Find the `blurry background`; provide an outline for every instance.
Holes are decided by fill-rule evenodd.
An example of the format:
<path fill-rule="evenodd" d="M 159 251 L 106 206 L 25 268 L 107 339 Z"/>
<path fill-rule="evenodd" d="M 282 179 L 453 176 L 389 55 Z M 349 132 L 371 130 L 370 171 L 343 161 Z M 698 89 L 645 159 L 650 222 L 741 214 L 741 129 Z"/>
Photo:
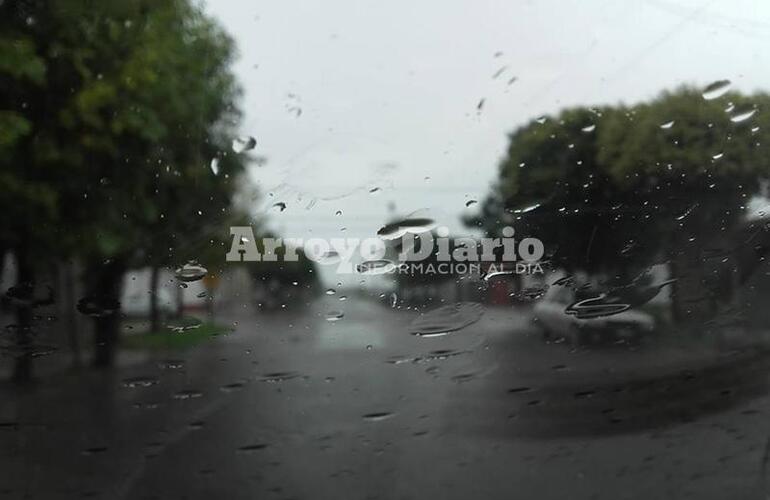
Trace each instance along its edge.
<path fill-rule="evenodd" d="M 0 240 L 2 308 L 0 410 L 0 494 L 13 498 L 284 497 L 413 498 L 430 492 L 444 498 L 645 498 L 761 498 L 766 497 L 768 301 L 770 94 L 770 6 L 758 1 L 712 2 L 314 2 L 4 0 L 0 2 Z M 359 273 L 342 275 L 301 255 L 298 262 L 226 262 L 233 225 L 252 225 L 259 250 L 264 238 L 368 238 L 399 228 L 423 233 L 444 225 L 456 250 L 464 237 L 500 237 L 505 226 L 544 242 L 543 274 L 488 273 L 501 257 L 480 263 L 482 273 L 382 275 L 367 262 Z M 390 241 L 388 259 L 394 260 L 398 243 Z"/>

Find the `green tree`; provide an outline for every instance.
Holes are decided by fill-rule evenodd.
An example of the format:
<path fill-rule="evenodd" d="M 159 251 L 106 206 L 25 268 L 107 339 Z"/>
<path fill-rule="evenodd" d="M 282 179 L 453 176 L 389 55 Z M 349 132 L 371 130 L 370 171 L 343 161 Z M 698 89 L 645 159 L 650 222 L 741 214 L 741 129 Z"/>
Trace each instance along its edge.
<path fill-rule="evenodd" d="M 516 225 L 518 237 L 527 231 L 542 239 L 555 267 L 603 275 L 625 282 L 651 264 L 668 261 L 679 275 L 676 264 L 686 261 L 700 267 L 699 273 L 689 273 L 703 284 L 702 250 L 720 240 L 733 238 L 745 220 L 744 206 L 770 172 L 770 158 L 767 153 L 768 117 L 760 112 L 770 107 L 770 98 L 761 93 L 745 96 L 733 91 L 709 101 L 697 90 L 685 87 L 673 92 L 665 92 L 651 102 L 634 105 L 568 109 L 553 117 L 542 117 L 516 130 L 511 136 L 507 155 L 500 165 L 499 179 L 477 215 L 467 221 L 497 235 L 502 225 Z"/>
<path fill-rule="evenodd" d="M 229 67 L 235 50 L 229 37 L 196 6 L 185 0 L 156 0 L 91 2 L 30 0 L 0 4 L 0 90 L 6 98 L 0 107 L 0 120 L 9 124 L 1 139 L 0 188 L 14 193 L 2 202 L 13 216 L 0 227 L 1 248 L 10 248 L 20 260 L 34 258 L 38 267 L 54 257 L 77 257 L 84 262 L 88 310 L 94 313 L 97 364 L 110 364 L 117 335 L 118 315 L 93 312 L 116 301 L 125 269 L 145 259 L 159 266 L 182 256 L 173 254 L 194 246 L 188 235 L 211 236 L 200 228 L 210 228 L 225 220 L 236 180 L 247 159 L 241 155 L 224 156 L 217 176 L 209 168 L 210 159 L 226 150 L 238 117 L 235 105 L 239 92 Z M 35 281 L 32 268 L 21 279 Z M 21 68 L 13 61 L 27 61 Z"/>

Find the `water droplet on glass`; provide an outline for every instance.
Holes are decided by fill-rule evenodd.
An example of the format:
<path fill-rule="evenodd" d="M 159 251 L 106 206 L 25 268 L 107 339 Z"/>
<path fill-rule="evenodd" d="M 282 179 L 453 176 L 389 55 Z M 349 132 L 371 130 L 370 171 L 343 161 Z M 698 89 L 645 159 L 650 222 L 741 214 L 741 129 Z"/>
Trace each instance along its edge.
<path fill-rule="evenodd" d="M 681 214 L 678 216 L 674 218 L 678 221 L 679 221 L 683 220 L 689 216 L 692 212 L 694 210 L 698 207 L 697 203 L 690 207 L 685 211 Z"/>
<path fill-rule="evenodd" d="M 722 152 L 712 155 L 712 159 L 716 160 L 721 159 L 724 155 L 724 153 L 720 153 Z"/>
<path fill-rule="evenodd" d="M 284 202 L 277 202 L 272 205 L 273 208 L 278 209 L 279 212 L 283 212 L 287 207 L 286 203 Z"/>
<path fill-rule="evenodd" d="M 757 111 L 756 107 L 748 110 L 742 111 L 736 113 L 730 117 L 730 121 L 734 123 L 739 123 L 747 120 L 753 116 Z"/>
<path fill-rule="evenodd" d="M 184 361 L 180 360 L 166 360 L 158 362 L 158 368 L 173 370 L 180 369 L 184 367 Z"/>
<path fill-rule="evenodd" d="M 238 137 L 232 140 L 232 148 L 235 153 L 240 153 L 254 149 L 257 143 L 255 138 L 248 136 Z"/>
<path fill-rule="evenodd" d="M 661 124 L 658 126 L 662 129 L 668 129 L 672 128 L 675 123 L 674 119 Z"/>
<path fill-rule="evenodd" d="M 392 271 L 397 267 L 394 263 L 388 260 L 382 259 L 372 260 L 359 264 L 356 269 L 360 274 L 384 274 Z"/>
<path fill-rule="evenodd" d="M 214 175 L 218 175 L 219 171 L 220 159 L 218 158 L 213 158 L 210 163 L 210 168 Z"/>
<path fill-rule="evenodd" d="M 499 77 L 507 70 L 508 66 L 502 66 L 492 75 L 492 79 L 496 79 Z"/>
<path fill-rule="evenodd" d="M 186 331 L 199 328 L 202 324 L 202 321 L 200 319 L 192 317 L 183 317 L 174 320 L 166 324 L 166 328 L 175 333 L 182 333 Z"/>
<path fill-rule="evenodd" d="M 469 207 L 474 205 L 478 203 L 478 201 L 474 199 L 470 199 L 472 200 L 468 200 L 465 204 L 466 207 Z"/>
<path fill-rule="evenodd" d="M 519 209 L 514 210 L 514 213 L 525 213 L 530 212 L 540 207 L 539 203 L 532 205 Z"/>
<path fill-rule="evenodd" d="M 717 98 L 725 94 L 729 89 L 731 85 L 730 80 L 720 80 L 713 82 L 705 87 L 702 92 L 703 98 L 707 100 L 712 100 Z"/>
<path fill-rule="evenodd" d="M 153 377 L 139 376 L 140 377 L 135 377 L 124 379 L 122 383 L 123 386 L 129 388 L 140 388 L 149 387 L 158 384 L 159 380 Z"/>
<path fill-rule="evenodd" d="M 339 311 L 331 311 L 326 314 L 325 319 L 330 322 L 335 322 L 340 320 L 344 317 L 344 313 L 343 313 Z"/>
<path fill-rule="evenodd" d="M 335 295 L 336 293 L 336 291 L 332 288 L 330 288 L 325 291 L 326 295 Z"/>
<path fill-rule="evenodd" d="M 596 127 L 596 125 L 595 124 L 591 124 L 581 128 L 581 130 L 582 132 L 589 133 L 594 131 Z"/>
<path fill-rule="evenodd" d="M 263 375 L 260 381 L 270 383 L 276 383 L 298 378 L 300 377 L 300 374 L 296 372 L 271 372 Z"/>
<path fill-rule="evenodd" d="M 227 393 L 232 392 L 238 391 L 244 387 L 244 383 L 242 382 L 236 382 L 228 384 L 227 384 L 220 387 L 220 390 Z"/>
<path fill-rule="evenodd" d="M 238 453 L 247 454 L 253 453 L 260 450 L 267 448 L 268 444 L 257 443 L 259 444 L 253 444 L 242 446 L 237 449 Z"/>
<path fill-rule="evenodd" d="M 172 398 L 179 400 L 185 400 L 199 398 L 203 396 L 202 392 L 195 390 L 183 390 L 174 394 Z"/>
<path fill-rule="evenodd" d="M 394 414 L 389 412 L 374 412 L 376 413 L 371 413 L 363 415 L 362 419 L 373 422 L 385 420 L 390 418 L 394 416 Z"/>
<path fill-rule="evenodd" d="M 482 316 L 484 309 L 481 304 L 470 302 L 463 302 L 455 304 L 443 306 L 423 314 L 416 318 L 410 325 L 409 329 L 412 334 L 423 337 L 428 337 L 441 336 L 464 328 L 480 320 Z"/>
<path fill-rule="evenodd" d="M 436 224 L 432 219 L 426 218 L 409 218 L 390 223 L 382 227 L 377 231 L 377 235 L 382 239 L 390 240 L 399 238 L 408 233 L 416 234 L 428 231 L 434 228 Z"/>
<path fill-rule="evenodd" d="M 179 281 L 186 282 L 193 282 L 202 279 L 208 272 L 206 268 L 191 262 L 190 262 L 175 270 L 175 276 Z"/>

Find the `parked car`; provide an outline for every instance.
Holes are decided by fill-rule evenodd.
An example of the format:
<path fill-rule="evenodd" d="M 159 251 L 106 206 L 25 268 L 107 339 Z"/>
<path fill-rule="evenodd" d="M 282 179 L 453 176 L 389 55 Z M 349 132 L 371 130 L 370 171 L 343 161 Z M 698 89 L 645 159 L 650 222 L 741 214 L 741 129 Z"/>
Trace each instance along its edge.
<path fill-rule="evenodd" d="M 578 300 L 574 289 L 564 286 L 551 286 L 541 300 L 536 303 L 533 311 L 534 317 L 542 328 L 546 338 L 564 338 L 573 345 L 579 345 L 589 342 L 610 342 L 624 339 L 629 340 L 638 340 L 651 333 L 655 330 L 655 318 L 644 311 L 630 309 L 613 314 L 589 318 L 581 318 L 576 315 L 567 312 L 568 307 Z"/>

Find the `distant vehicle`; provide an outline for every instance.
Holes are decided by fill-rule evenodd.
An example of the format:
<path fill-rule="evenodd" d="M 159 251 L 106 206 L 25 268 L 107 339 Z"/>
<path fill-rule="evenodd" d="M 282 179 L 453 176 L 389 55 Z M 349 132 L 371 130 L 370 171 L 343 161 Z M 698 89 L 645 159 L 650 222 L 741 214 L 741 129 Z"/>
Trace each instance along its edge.
<path fill-rule="evenodd" d="M 630 340 L 637 340 L 655 331 L 655 319 L 650 314 L 637 310 L 628 310 L 615 314 L 593 318 L 582 319 L 566 312 L 567 307 L 577 301 L 574 289 L 563 286 L 551 286 L 542 299 L 535 304 L 533 311 L 534 317 L 542 327 L 546 338 L 564 338 L 573 345 L 580 345 L 589 342 L 615 341 L 623 339 Z"/>

